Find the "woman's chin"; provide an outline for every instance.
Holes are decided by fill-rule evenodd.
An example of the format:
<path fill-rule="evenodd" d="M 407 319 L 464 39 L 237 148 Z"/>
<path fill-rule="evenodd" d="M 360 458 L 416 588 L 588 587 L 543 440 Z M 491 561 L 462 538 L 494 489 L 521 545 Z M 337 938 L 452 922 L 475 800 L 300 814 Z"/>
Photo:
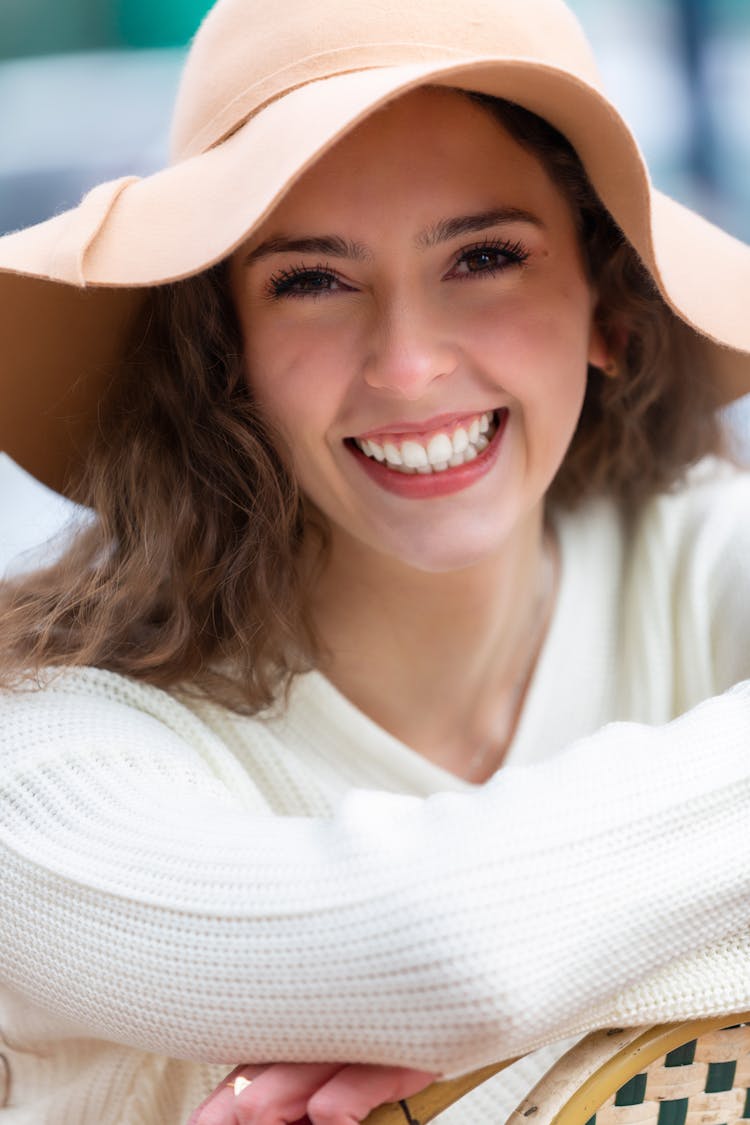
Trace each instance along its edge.
<path fill-rule="evenodd" d="M 507 536 L 499 528 L 494 535 L 489 533 L 486 524 L 473 535 L 465 529 L 432 529 L 427 533 L 414 538 L 389 537 L 378 545 L 379 554 L 388 556 L 396 563 L 411 570 L 427 574 L 444 574 L 466 570 L 491 560 L 500 553 Z"/>

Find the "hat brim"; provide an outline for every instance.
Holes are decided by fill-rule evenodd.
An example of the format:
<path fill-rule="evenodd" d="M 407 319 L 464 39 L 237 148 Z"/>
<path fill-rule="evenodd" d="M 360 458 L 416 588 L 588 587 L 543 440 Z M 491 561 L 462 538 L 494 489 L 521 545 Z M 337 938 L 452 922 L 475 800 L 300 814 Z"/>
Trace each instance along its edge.
<path fill-rule="evenodd" d="M 122 343 L 145 288 L 191 276 L 226 257 L 252 233 L 311 164 L 369 113 L 411 88 L 428 83 L 465 88 L 516 101 L 553 123 L 574 145 L 597 192 L 646 265 L 664 297 L 677 314 L 706 339 L 706 358 L 726 402 L 750 389 L 750 319 L 745 315 L 750 282 L 750 248 L 652 188 L 635 139 L 614 107 L 598 90 L 566 71 L 524 59 L 475 58 L 458 63 L 453 59 L 358 70 L 307 83 L 270 103 L 217 146 L 144 179 L 126 179 L 97 187 L 78 207 L 37 226 L 0 239 L 0 337 L 2 343 L 0 447 L 53 488 L 63 488 L 86 447 L 104 382 L 115 368 Z"/>

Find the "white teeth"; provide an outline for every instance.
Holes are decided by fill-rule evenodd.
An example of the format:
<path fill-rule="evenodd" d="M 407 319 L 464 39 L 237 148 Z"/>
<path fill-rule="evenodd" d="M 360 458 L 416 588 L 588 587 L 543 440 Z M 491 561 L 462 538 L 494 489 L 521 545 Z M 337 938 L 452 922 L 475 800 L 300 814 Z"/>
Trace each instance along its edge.
<path fill-rule="evenodd" d="M 424 447 L 420 443 L 413 441 L 405 441 L 401 447 L 401 454 L 405 465 L 415 468 L 427 467 L 429 462 L 428 454 Z"/>
<path fill-rule="evenodd" d="M 400 452 L 394 444 L 386 442 L 383 447 L 385 458 L 391 466 L 401 466 L 403 462 Z"/>
<path fill-rule="evenodd" d="M 445 433 L 437 433 L 430 441 L 427 447 L 427 453 L 429 461 L 433 466 L 437 466 L 442 463 L 446 463 L 454 453 L 454 449 L 450 438 Z"/>
<path fill-rule="evenodd" d="M 453 452 L 458 455 L 463 453 L 469 444 L 469 438 L 467 432 L 463 427 L 459 427 L 454 433 L 452 439 Z"/>
<path fill-rule="evenodd" d="M 425 475 L 458 467 L 473 460 L 486 449 L 495 433 L 494 417 L 491 411 L 474 418 L 468 427 L 458 427 L 451 436 L 442 432 L 433 435 L 426 447 L 419 441 L 407 440 L 398 445 L 391 441 L 385 441 L 382 445 L 371 439 L 355 439 L 356 443 L 365 455 L 381 462 L 385 461 L 389 469 L 408 474 L 418 473 Z"/>

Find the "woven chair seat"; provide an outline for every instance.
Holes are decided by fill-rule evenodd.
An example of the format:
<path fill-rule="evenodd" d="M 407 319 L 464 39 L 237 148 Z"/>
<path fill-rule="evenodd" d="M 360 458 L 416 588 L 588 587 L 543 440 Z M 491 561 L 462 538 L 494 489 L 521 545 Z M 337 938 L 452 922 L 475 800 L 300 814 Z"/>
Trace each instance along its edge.
<path fill-rule="evenodd" d="M 711 1031 L 674 1050 L 626 1083 L 589 1118 L 590 1125 L 733 1125 L 750 1116 L 750 1024 Z"/>

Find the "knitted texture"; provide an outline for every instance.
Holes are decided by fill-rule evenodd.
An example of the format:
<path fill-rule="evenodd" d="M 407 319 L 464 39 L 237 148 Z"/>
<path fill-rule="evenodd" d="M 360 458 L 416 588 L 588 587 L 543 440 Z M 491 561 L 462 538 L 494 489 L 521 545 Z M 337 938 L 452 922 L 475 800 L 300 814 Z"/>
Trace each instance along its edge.
<path fill-rule="evenodd" d="M 8 1121 L 16 1125 L 153 1125 L 181 1121 L 227 1068 L 239 1061 L 349 1060 L 409 1065 L 450 1075 L 590 1029 L 750 1008 L 750 685 L 750 529 L 750 478 L 708 464 L 681 494 L 656 500 L 627 534 L 610 506 L 598 503 L 559 522 L 563 578 L 554 617 L 506 766 L 484 787 L 469 786 L 427 762 L 363 716 L 317 673 L 300 679 L 284 716 L 255 721 L 93 669 L 53 675 L 44 690 L 5 694 L 0 701 L 0 1023 L 10 1075 Z M 486 1093 L 449 1120 L 483 1123 L 495 1119 Z"/>

